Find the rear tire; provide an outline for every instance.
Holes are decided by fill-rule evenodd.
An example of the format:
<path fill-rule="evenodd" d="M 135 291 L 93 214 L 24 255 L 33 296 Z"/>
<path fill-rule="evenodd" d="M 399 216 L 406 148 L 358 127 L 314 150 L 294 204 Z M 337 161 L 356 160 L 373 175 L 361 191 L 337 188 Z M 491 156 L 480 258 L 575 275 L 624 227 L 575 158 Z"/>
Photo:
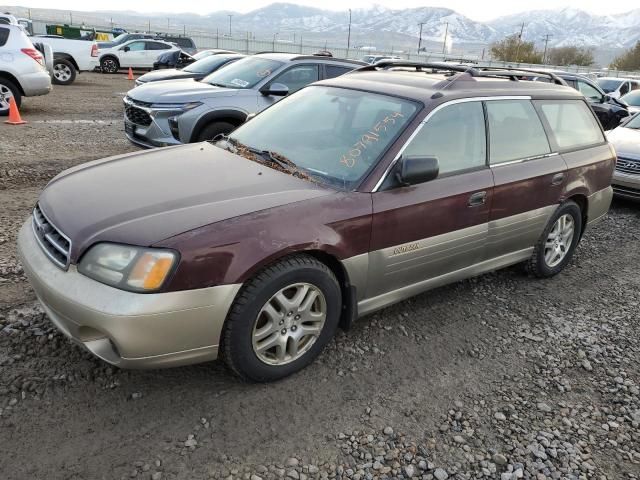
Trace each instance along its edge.
<path fill-rule="evenodd" d="M 20 91 L 16 85 L 11 81 L 4 78 L 0 77 L 0 116 L 8 116 L 9 112 L 9 98 L 13 97 L 15 101 L 17 106 L 20 107 L 22 97 Z"/>
<path fill-rule="evenodd" d="M 533 254 L 525 266 L 528 272 L 539 278 L 549 278 L 563 270 L 570 261 L 579 242 L 582 230 L 582 213 L 580 208 L 574 201 L 567 201 L 558 207 L 556 211 L 549 220 L 547 225 L 536 245 Z"/>
<path fill-rule="evenodd" d="M 245 380 L 257 382 L 274 381 L 295 373 L 308 365 L 318 356 L 335 333 L 339 322 L 342 298 L 339 283 L 330 269 L 312 256 L 301 254 L 283 259 L 265 268 L 243 286 L 229 312 L 221 337 L 221 356 L 232 371 Z"/>
<path fill-rule="evenodd" d="M 110 56 L 106 56 L 108 57 L 103 57 L 100 61 L 100 65 L 102 73 L 114 74 L 118 72 L 120 68 L 119 62 L 116 57 Z"/>
<path fill-rule="evenodd" d="M 210 124 L 204 127 L 199 133 L 197 138 L 197 142 L 208 141 L 213 140 L 217 135 L 224 134 L 228 134 L 232 132 L 236 127 L 236 126 L 228 122 L 221 121 L 217 121 Z"/>
<path fill-rule="evenodd" d="M 57 58 L 59 59 L 54 59 L 53 68 L 53 72 L 52 83 L 60 85 L 68 85 L 72 84 L 75 80 L 76 76 L 76 70 L 73 64 L 69 60 L 61 58 Z"/>

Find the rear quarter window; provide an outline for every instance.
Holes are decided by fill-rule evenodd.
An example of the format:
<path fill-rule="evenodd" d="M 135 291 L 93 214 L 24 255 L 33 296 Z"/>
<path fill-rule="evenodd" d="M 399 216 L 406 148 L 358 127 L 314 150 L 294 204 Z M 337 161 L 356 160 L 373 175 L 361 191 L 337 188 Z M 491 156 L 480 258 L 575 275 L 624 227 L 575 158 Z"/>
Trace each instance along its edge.
<path fill-rule="evenodd" d="M 4 46 L 7 43 L 10 31 L 8 28 L 0 28 L 0 46 Z"/>
<path fill-rule="evenodd" d="M 602 143 L 605 141 L 603 134 L 598 122 L 590 108 L 581 100 L 563 100 L 553 101 L 549 100 L 535 102 L 548 124 L 560 150 L 569 150 L 582 148 Z"/>

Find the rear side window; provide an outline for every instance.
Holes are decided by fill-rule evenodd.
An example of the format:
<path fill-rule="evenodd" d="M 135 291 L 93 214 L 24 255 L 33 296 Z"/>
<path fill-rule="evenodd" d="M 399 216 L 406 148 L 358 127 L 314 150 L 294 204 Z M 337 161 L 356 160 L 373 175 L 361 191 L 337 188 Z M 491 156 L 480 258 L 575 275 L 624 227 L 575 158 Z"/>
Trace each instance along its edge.
<path fill-rule="evenodd" d="M 0 46 L 4 46 L 7 42 L 9 36 L 10 30 L 7 28 L 0 28 Z"/>
<path fill-rule="evenodd" d="M 494 164 L 534 157 L 547 154 L 551 151 L 544 129 L 535 109 L 529 100 L 499 100 L 486 102 L 490 137 L 490 163 Z"/>
<path fill-rule="evenodd" d="M 550 127 L 560 150 L 575 149 L 604 142 L 604 138 L 597 120 L 590 109 L 583 101 L 577 100 L 560 100 L 556 101 L 536 101 L 536 102 Z"/>
<path fill-rule="evenodd" d="M 440 175 L 486 166 L 486 143 L 484 114 L 481 102 L 466 102 L 447 106 L 435 113 L 421 129 L 404 150 L 403 155 L 408 156 L 437 156 Z"/>
<path fill-rule="evenodd" d="M 578 81 L 578 90 L 587 98 L 591 100 L 600 101 L 602 97 L 601 93 L 594 87 L 587 83 L 583 81 Z"/>
<path fill-rule="evenodd" d="M 163 43 L 157 42 L 146 42 L 146 50 L 168 50 L 172 47 L 168 45 Z"/>
<path fill-rule="evenodd" d="M 349 72 L 353 70 L 351 67 L 347 67 L 332 65 L 325 65 L 325 78 L 328 79 L 338 77 Z"/>

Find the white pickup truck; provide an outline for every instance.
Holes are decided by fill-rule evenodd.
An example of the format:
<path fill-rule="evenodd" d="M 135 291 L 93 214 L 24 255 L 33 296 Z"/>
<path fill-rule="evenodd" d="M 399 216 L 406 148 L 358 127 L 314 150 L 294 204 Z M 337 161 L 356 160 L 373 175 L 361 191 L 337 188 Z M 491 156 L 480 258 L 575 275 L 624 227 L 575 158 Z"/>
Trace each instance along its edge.
<path fill-rule="evenodd" d="M 42 42 L 51 46 L 54 54 L 53 67 L 53 83 L 61 85 L 70 85 L 75 79 L 77 73 L 84 71 L 92 71 L 99 65 L 98 58 L 98 46 L 95 41 L 68 39 L 59 36 L 51 35 L 38 35 L 30 38 L 34 41 Z"/>

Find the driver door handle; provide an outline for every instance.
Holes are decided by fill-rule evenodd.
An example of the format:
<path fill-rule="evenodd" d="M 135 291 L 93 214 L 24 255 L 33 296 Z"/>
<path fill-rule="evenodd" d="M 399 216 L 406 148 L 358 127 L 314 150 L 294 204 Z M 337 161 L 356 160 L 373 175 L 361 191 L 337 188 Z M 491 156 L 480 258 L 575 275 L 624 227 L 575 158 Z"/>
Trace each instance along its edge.
<path fill-rule="evenodd" d="M 482 192 L 477 192 L 473 194 L 469 197 L 468 204 L 469 207 L 471 207 L 483 205 L 486 203 L 487 196 L 487 192 L 485 191 L 480 191 Z"/>

